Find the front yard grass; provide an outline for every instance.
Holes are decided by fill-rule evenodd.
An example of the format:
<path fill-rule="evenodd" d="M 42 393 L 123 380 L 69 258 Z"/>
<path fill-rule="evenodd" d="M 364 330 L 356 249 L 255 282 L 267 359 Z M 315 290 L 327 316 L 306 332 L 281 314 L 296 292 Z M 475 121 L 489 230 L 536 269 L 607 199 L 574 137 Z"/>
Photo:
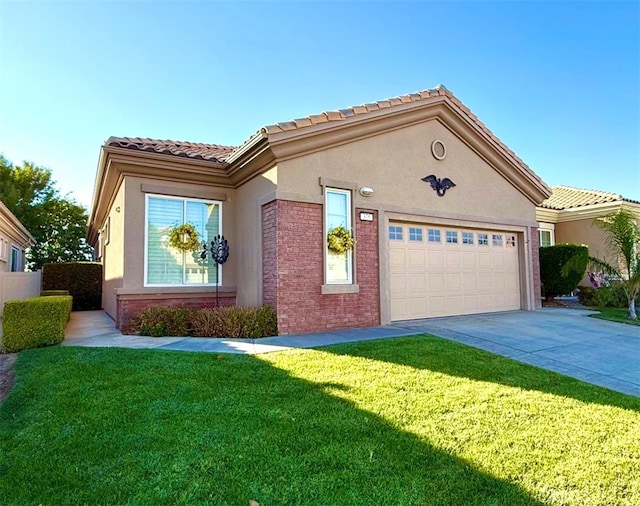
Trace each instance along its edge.
<path fill-rule="evenodd" d="M 435 337 L 423 336 L 350 344 L 314 350 L 292 350 L 253 357 L 146 350 L 55 348 L 22 351 L 16 363 L 16 386 L 0 408 L 0 487 L 2 504 L 247 504 L 252 498 L 262 504 L 395 504 L 640 504 L 640 400 Z"/>
<path fill-rule="evenodd" d="M 601 313 L 590 315 L 590 316 L 595 318 L 623 323 L 640 326 L 640 319 L 635 321 L 628 318 L 628 312 L 626 308 L 623 309 L 619 308 L 594 308 Z"/>

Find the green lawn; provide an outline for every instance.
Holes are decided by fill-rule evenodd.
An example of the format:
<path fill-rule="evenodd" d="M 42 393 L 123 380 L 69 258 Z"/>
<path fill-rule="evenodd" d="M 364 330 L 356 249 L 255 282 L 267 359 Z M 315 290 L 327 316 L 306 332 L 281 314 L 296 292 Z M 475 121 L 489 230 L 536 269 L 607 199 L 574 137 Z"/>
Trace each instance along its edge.
<path fill-rule="evenodd" d="M 593 308 L 601 312 L 599 314 L 589 315 L 595 318 L 618 322 L 634 325 L 640 326 L 640 320 L 633 321 L 627 317 L 628 313 L 627 309 L 613 308 Z"/>
<path fill-rule="evenodd" d="M 252 357 L 147 350 L 56 348 L 22 351 L 16 364 L 17 385 L 0 409 L 0 502 L 4 505 L 43 504 L 215 504 L 246 505 L 251 498 L 263 504 L 352 504 L 356 505 L 443 504 L 513 505 L 520 504 L 640 504 L 640 400 L 438 338 L 423 336 L 352 344 L 313 350 L 295 350 Z"/>

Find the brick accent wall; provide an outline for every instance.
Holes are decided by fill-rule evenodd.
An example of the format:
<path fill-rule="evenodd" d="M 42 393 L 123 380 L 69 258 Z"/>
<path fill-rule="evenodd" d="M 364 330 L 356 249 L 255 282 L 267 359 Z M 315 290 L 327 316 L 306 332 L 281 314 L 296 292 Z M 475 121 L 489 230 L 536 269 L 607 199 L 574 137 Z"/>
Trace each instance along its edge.
<path fill-rule="evenodd" d="M 324 256 L 323 205 L 277 200 L 263 206 L 263 301 L 275 307 L 278 318 L 278 329 L 280 334 L 307 333 L 343 328 L 380 325 L 378 229 L 377 212 L 372 222 L 359 222 L 359 209 L 355 214 L 356 262 L 356 281 L 359 286 L 359 293 L 322 295 L 321 291 L 324 280 Z"/>
<path fill-rule="evenodd" d="M 531 232 L 532 261 L 533 271 L 534 297 L 534 307 L 539 310 L 542 306 L 541 284 L 540 271 L 539 248 L 539 236 L 537 227 L 532 227 Z"/>
<path fill-rule="evenodd" d="M 138 295 L 121 295 L 117 296 L 117 304 L 116 327 L 124 333 L 129 333 L 132 321 L 140 312 L 149 307 L 159 306 L 180 307 L 191 309 L 200 309 L 206 307 L 216 307 L 216 301 L 215 292 L 212 294 L 168 294 Z M 236 298 L 235 294 L 224 293 L 219 295 L 219 300 L 220 306 L 230 306 L 236 304 Z"/>

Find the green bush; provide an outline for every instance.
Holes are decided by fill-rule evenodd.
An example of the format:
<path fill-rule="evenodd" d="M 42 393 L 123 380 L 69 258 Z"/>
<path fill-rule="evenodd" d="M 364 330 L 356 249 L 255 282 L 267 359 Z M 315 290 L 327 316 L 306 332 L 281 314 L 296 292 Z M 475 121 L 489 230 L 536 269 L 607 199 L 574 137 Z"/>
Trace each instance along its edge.
<path fill-rule="evenodd" d="M 73 298 L 73 310 L 96 310 L 102 308 L 102 264 L 94 262 L 68 262 L 60 263 L 44 264 L 42 271 L 42 291 L 57 290 L 67 290 Z"/>
<path fill-rule="evenodd" d="M 192 319 L 192 332 L 195 337 L 257 338 L 277 335 L 277 320 L 275 311 L 269 306 L 264 306 L 259 308 L 241 307 L 223 307 L 205 308 L 194 312 Z"/>
<path fill-rule="evenodd" d="M 548 300 L 556 296 L 568 294 L 572 292 L 578 285 L 585 273 L 588 261 L 588 250 L 586 246 L 581 246 L 570 244 L 563 244 L 552 246 L 539 248 L 540 272 L 543 294 Z"/>
<path fill-rule="evenodd" d="M 8 353 L 17 352 L 29 348 L 34 348 L 61 343 L 64 339 L 66 326 L 72 310 L 72 296 L 53 296 L 39 297 L 18 301 L 7 301 L 4 306 L 2 344 L 1 349 L 2 353 Z"/>
<path fill-rule="evenodd" d="M 40 296 L 42 297 L 47 296 L 57 296 L 70 295 L 68 290 L 44 290 L 40 292 Z"/>
<path fill-rule="evenodd" d="M 613 283 L 609 286 L 603 286 L 596 288 L 589 286 L 580 287 L 579 298 L 580 303 L 586 306 L 603 308 L 604 307 L 625 308 L 628 306 L 627 297 L 622 284 L 620 283 Z"/>
<path fill-rule="evenodd" d="M 190 328 L 191 310 L 183 308 L 157 306 L 148 308 L 140 312 L 132 324 L 132 330 L 137 331 L 140 335 L 156 337 L 167 336 L 188 336 Z"/>

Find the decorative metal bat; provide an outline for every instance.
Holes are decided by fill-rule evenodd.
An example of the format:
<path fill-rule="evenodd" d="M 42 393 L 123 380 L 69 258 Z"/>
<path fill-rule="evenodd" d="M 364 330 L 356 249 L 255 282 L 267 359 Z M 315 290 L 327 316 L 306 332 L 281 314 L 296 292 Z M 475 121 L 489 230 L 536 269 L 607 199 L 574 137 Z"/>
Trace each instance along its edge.
<path fill-rule="evenodd" d="M 431 187 L 436 191 L 437 195 L 441 197 L 445 194 L 446 190 L 456 186 L 456 185 L 451 179 L 447 178 L 443 178 L 441 179 L 432 174 L 422 178 L 422 182 L 423 181 L 430 183 Z"/>

